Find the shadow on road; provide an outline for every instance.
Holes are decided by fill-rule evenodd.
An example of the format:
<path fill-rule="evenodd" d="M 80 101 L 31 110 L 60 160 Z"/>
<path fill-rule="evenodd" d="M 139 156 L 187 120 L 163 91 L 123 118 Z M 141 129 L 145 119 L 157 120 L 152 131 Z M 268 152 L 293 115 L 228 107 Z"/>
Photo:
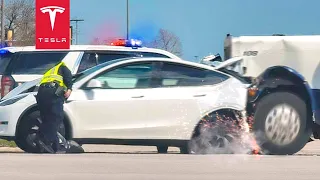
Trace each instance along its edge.
<path fill-rule="evenodd" d="M 80 153 L 67 153 L 70 154 L 159 154 L 155 151 L 140 151 L 124 152 L 108 151 L 104 152 L 99 151 L 93 152 L 95 151 L 86 151 L 88 152 Z M 1 150 L 0 148 L 0 154 L 31 154 L 33 153 L 28 153 L 24 152 L 21 150 L 16 149 L 12 150 Z M 181 154 L 178 152 L 169 152 L 166 154 Z"/>
<path fill-rule="evenodd" d="M 0 154 L 9 154 L 7 153 L 14 154 L 23 154 L 26 152 L 19 152 L 5 151 L 0 151 Z"/>
<path fill-rule="evenodd" d="M 157 155 L 161 154 L 178 155 L 187 155 L 185 154 L 181 154 L 178 152 L 177 152 L 159 153 L 155 152 L 138 151 L 134 152 L 93 152 L 75 153 L 69 153 L 64 155 L 79 155 L 84 154 L 82 155 L 97 154 L 112 154 L 133 155 L 137 155 L 141 154 L 146 155 L 152 155 L 150 154 Z M 31 154 L 33 153 L 28 153 L 20 151 L 0 151 L 0 154 Z M 313 154 L 307 153 L 305 154 L 295 154 L 290 156 L 320 156 L 320 154 Z M 274 156 L 272 155 L 261 155 L 264 156 Z M 260 155 L 251 155 L 254 156 L 262 156 Z M 215 155 L 215 154 L 206 154 L 209 155 Z M 195 155 L 193 154 L 188 154 L 191 155 Z M 47 153 L 42 153 L 45 154 Z M 63 155 L 65 154 L 60 154 Z M 238 154 L 233 154 L 236 155 Z M 245 154 L 248 155 L 250 154 Z M 284 155 L 283 157 L 285 157 Z"/>

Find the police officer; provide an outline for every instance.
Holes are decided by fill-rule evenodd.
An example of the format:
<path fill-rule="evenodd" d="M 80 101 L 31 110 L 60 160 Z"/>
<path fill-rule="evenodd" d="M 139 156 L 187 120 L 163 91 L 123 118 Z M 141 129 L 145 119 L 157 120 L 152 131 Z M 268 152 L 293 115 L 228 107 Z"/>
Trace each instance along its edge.
<path fill-rule="evenodd" d="M 41 80 L 39 89 L 37 95 L 37 102 L 40 112 L 41 120 L 42 122 L 39 128 L 38 141 L 38 145 L 49 153 L 55 153 L 59 151 L 59 140 L 57 135 L 59 128 L 60 124 L 62 123 L 64 118 L 63 105 L 66 99 L 68 99 L 72 91 L 72 76 L 71 72 L 68 68 L 63 62 L 59 62 L 51 69 L 46 72 Z"/>

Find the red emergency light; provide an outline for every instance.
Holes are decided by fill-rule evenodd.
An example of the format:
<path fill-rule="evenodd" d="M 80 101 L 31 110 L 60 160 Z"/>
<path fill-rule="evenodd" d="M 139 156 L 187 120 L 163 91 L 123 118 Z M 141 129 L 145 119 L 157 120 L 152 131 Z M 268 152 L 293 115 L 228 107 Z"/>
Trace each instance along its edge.
<path fill-rule="evenodd" d="M 111 43 L 112 46 L 120 46 L 129 47 L 136 48 L 141 47 L 142 42 L 138 40 L 133 39 L 129 40 L 123 39 L 120 39 L 116 40 L 112 42 Z"/>
<path fill-rule="evenodd" d="M 124 39 L 120 39 L 116 40 L 112 42 L 111 43 L 112 46 L 126 46 L 126 40 Z"/>

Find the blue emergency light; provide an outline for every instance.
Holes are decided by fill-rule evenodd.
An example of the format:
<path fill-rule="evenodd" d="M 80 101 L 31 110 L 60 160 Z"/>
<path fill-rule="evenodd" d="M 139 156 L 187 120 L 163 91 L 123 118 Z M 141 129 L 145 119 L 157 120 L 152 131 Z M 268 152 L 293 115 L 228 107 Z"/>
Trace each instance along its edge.
<path fill-rule="evenodd" d="M 6 54 L 10 52 L 9 50 L 5 49 L 0 49 L 0 55 Z"/>

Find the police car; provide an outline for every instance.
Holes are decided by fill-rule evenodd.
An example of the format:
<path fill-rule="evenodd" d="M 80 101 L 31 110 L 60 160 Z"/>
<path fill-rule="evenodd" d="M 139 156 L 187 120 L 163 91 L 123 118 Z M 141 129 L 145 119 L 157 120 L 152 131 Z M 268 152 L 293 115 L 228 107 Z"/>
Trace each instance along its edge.
<path fill-rule="evenodd" d="M 262 148 L 268 151 L 272 154 L 292 154 L 297 152 L 303 148 L 310 139 L 312 135 L 315 139 L 320 139 L 320 52 L 320 35 L 291 36 L 276 35 L 270 36 L 248 36 L 232 37 L 229 33 L 225 40 L 224 51 L 225 49 L 225 59 L 236 58 L 240 58 L 239 64 L 241 68 L 239 72 L 242 76 L 251 80 L 250 92 L 248 97 L 249 101 L 247 108 L 248 114 L 252 114 L 255 122 L 253 128 L 257 135 L 258 140 L 262 143 Z"/>
<path fill-rule="evenodd" d="M 217 149 L 227 147 L 231 137 L 237 137 L 237 134 L 231 133 L 227 127 L 215 126 L 221 119 L 225 122 L 229 122 L 232 127 L 238 127 L 238 123 L 244 122 L 244 117 L 247 100 L 247 86 L 236 78 L 225 73 L 221 72 L 210 66 L 178 59 L 147 57 L 149 58 L 127 58 L 108 61 L 75 75 L 73 91 L 70 97 L 64 105 L 65 120 L 60 127 L 60 132 L 67 140 L 72 139 L 80 144 L 114 144 L 137 145 L 157 146 L 158 152 L 163 153 L 167 152 L 168 146 L 175 146 L 180 148 L 182 153 L 210 153 L 212 149 Z M 35 98 L 37 91 L 34 87 L 41 81 L 38 79 L 19 86 L 5 96 L 0 103 L 0 135 L 2 139 L 14 140 L 19 147 L 25 151 L 37 153 L 39 149 L 33 141 L 41 121 Z M 242 131 L 247 132 L 246 128 L 239 128 L 238 132 Z"/>
<path fill-rule="evenodd" d="M 0 49 L 0 98 L 4 96 L 15 87 L 24 83 L 41 77 L 46 70 L 50 68 L 59 61 L 63 60 L 70 69 L 72 74 L 76 74 L 96 65 L 115 59 L 129 57 L 159 57 L 179 59 L 177 56 L 169 52 L 163 50 L 143 47 L 141 41 L 133 39 L 129 40 L 121 40 L 123 39 L 112 42 L 111 45 L 71 45 L 70 50 L 57 50 L 35 49 L 35 46 L 19 47 L 8 47 Z"/>

